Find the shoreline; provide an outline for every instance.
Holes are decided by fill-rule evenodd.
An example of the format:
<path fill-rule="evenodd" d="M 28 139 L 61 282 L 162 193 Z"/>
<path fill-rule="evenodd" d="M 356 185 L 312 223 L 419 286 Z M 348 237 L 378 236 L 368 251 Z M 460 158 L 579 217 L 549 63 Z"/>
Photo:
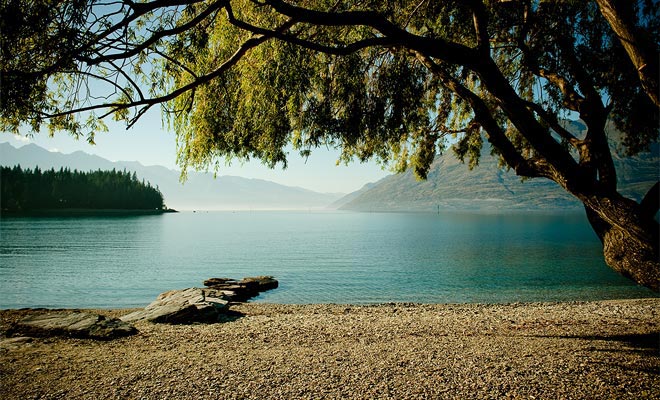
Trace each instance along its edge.
<path fill-rule="evenodd" d="M 366 308 L 389 307 L 457 307 L 471 306 L 482 307 L 510 307 L 527 306 L 578 305 L 597 303 L 622 302 L 657 301 L 660 307 L 660 294 L 653 293 L 648 296 L 598 299 L 570 300 L 526 301 L 482 302 L 427 302 L 393 301 L 354 303 L 322 302 L 318 303 L 290 303 L 268 302 L 253 299 L 243 302 L 230 302 L 231 307 L 249 305 L 280 308 L 285 307 L 297 308 L 302 307 L 349 307 Z M 15 307 L 5 308 L 0 307 L 0 317 L 3 313 L 26 312 L 78 311 L 88 311 L 111 315 L 120 315 L 142 309 L 148 305 L 150 301 L 141 306 L 114 307 L 110 306 L 66 306 L 62 307 L 36 306 Z"/>
<path fill-rule="evenodd" d="M 0 340 L 0 398 L 82 398 L 97 399 L 142 398 L 220 398 L 224 399 L 335 398 L 359 399 L 368 398 L 581 398 L 660 399 L 660 298 L 569 302 L 488 304 L 418 304 L 400 303 L 372 305 L 307 304 L 299 305 L 256 303 L 234 304 L 231 308 L 236 314 L 225 322 L 213 324 L 169 325 L 138 322 L 138 335 L 106 342 L 64 338 Z M 22 315 L 50 310 L 0 310 L 0 332 Z M 122 316 L 129 310 L 94 310 L 109 317 Z"/>
<path fill-rule="evenodd" d="M 23 217 L 70 217 L 93 216 L 130 216 L 153 215 L 158 215 L 170 213 L 178 213 L 178 211 L 173 209 L 152 210 L 148 209 L 63 209 L 34 209 L 36 210 L 18 211 L 1 210 L 0 217 L 14 217 L 18 218 Z"/>

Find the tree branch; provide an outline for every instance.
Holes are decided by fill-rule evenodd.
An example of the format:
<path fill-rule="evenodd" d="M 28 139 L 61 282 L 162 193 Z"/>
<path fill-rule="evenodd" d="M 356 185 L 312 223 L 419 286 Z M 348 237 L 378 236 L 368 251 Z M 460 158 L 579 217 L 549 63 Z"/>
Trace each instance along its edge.
<path fill-rule="evenodd" d="M 530 5 L 526 4 L 524 12 L 525 21 L 517 38 L 518 46 L 523 54 L 523 63 L 537 76 L 545 79 L 559 89 L 563 96 L 563 105 L 570 110 L 578 112 L 588 127 L 587 136 L 582 140 L 578 140 L 571 135 L 557 123 L 556 117 L 545 112 L 542 107 L 530 102 L 530 107 L 543 119 L 562 137 L 578 149 L 583 178 L 590 174 L 592 180 L 598 179 L 609 190 L 616 190 L 616 173 L 604 130 L 608 111 L 603 105 L 601 96 L 596 89 L 593 81 L 578 58 L 572 40 L 563 36 L 558 37 L 555 41 L 560 50 L 559 54 L 563 61 L 562 65 L 567 66 L 569 76 L 574 77 L 582 94 L 578 93 L 575 87 L 567 77 L 556 72 L 541 68 L 536 57 L 526 42 L 531 26 L 537 18 L 531 9 Z"/>
<path fill-rule="evenodd" d="M 527 102 L 521 98 L 493 60 L 489 58 L 481 62 L 476 71 L 485 88 L 496 98 L 507 117 L 533 147 L 535 151 L 539 154 L 552 166 L 555 175 L 552 179 L 570 191 L 576 189 L 572 187 L 575 183 L 578 187 L 581 175 L 577 164 L 569 152 L 565 149 L 548 133 L 546 128 L 538 122 L 533 112 L 527 110 Z"/>
<path fill-rule="evenodd" d="M 473 23 L 477 37 L 477 50 L 483 55 L 489 55 L 490 47 L 490 40 L 487 27 L 488 27 L 488 14 L 484 3 L 480 0 L 472 0 L 467 2 L 473 13 Z"/>
<path fill-rule="evenodd" d="M 634 20 L 636 16 L 630 11 L 626 9 L 632 6 L 630 2 L 624 2 L 616 0 L 596 0 L 603 15 L 621 42 L 636 70 L 641 83 L 646 93 L 656 106 L 660 107 L 660 85 L 658 81 L 659 61 L 657 46 L 642 33 L 641 33 Z"/>
<path fill-rule="evenodd" d="M 117 31 L 128 26 L 139 18 L 155 10 L 164 8 L 189 5 L 202 2 L 205 0 L 154 0 L 144 3 L 137 3 L 130 1 L 126 2 L 134 12 L 129 16 L 94 37 L 95 41 L 86 44 L 78 50 L 81 53 L 95 44 L 113 34 Z M 220 0 L 223 2 L 228 0 Z"/>
<path fill-rule="evenodd" d="M 145 98 L 138 84 L 125 72 L 123 68 L 121 68 L 114 63 L 115 62 L 110 62 L 110 65 L 112 65 L 118 73 L 122 75 L 131 86 L 134 87 L 137 92 L 140 99 L 140 100 L 144 100 Z"/>
<path fill-rule="evenodd" d="M 526 104 L 529 109 L 533 111 L 551 127 L 558 135 L 569 143 L 576 148 L 581 145 L 582 141 L 580 140 L 559 124 L 556 115 L 552 114 L 546 110 L 540 105 L 529 100 Z"/>
<path fill-rule="evenodd" d="M 545 79 L 556 86 L 562 93 L 564 97 L 563 105 L 570 110 L 578 112 L 584 99 L 575 89 L 570 81 L 557 73 L 549 71 L 546 69 L 538 67 L 534 68 L 532 63 L 528 65 L 534 74 Z"/>
<path fill-rule="evenodd" d="M 152 98 L 146 98 L 141 100 L 128 103 L 110 103 L 100 104 L 63 111 L 51 114 L 46 113 L 42 113 L 43 117 L 52 118 L 101 109 L 112 109 L 115 111 L 142 106 L 150 106 L 167 102 L 176 98 L 200 86 L 208 83 L 225 72 L 239 62 L 242 57 L 251 49 L 272 38 L 271 36 L 261 35 L 255 35 L 243 43 L 226 61 L 213 71 L 196 79 L 192 82 L 177 89 L 165 95 Z M 295 22 L 289 20 L 279 27 L 275 32 L 283 32 L 290 28 Z"/>
<path fill-rule="evenodd" d="M 526 1 L 524 13 L 524 22 L 517 38 L 517 45 L 523 55 L 523 64 L 529 68 L 530 72 L 537 76 L 545 79 L 559 89 L 564 97 L 563 101 L 563 105 L 567 108 L 573 111 L 579 111 L 580 106 L 584 99 L 575 89 L 572 83 L 565 77 L 555 72 L 540 67 L 538 60 L 532 52 L 526 41 L 527 37 L 536 17 L 531 8 Z"/>
<path fill-rule="evenodd" d="M 287 16 L 297 21 L 323 26 L 365 26 L 370 27 L 382 35 L 392 40 L 392 45 L 400 45 L 434 58 L 439 58 L 446 62 L 454 64 L 472 65 L 479 61 L 478 54 L 472 49 L 466 46 L 436 38 L 430 38 L 412 34 L 392 23 L 381 14 L 371 11 L 326 12 L 307 9 L 289 4 L 281 0 L 265 0 L 264 3 L 270 6 L 277 12 Z"/>
<path fill-rule="evenodd" d="M 117 90 L 121 91 L 128 99 L 130 97 L 130 93 L 126 92 L 128 91 L 119 85 L 114 81 L 103 76 L 86 71 L 76 70 L 74 71 L 62 71 L 63 74 L 74 74 L 89 77 L 106 83 L 115 88 L 115 94 Z"/>
<path fill-rule="evenodd" d="M 340 56 L 349 55 L 368 47 L 385 47 L 394 45 L 394 41 L 387 37 L 374 37 L 361 40 L 339 47 L 323 45 L 315 42 L 297 37 L 293 35 L 286 34 L 265 28 L 259 27 L 237 19 L 234 14 L 230 5 L 225 8 L 230 23 L 239 28 L 255 34 L 268 35 L 285 42 L 300 46 L 307 49 L 323 53 Z"/>
<path fill-rule="evenodd" d="M 161 51 L 155 49 L 154 48 L 153 53 L 174 64 L 178 67 L 185 71 L 193 77 L 194 79 L 198 79 L 198 75 L 191 69 L 182 63 Z"/>
<path fill-rule="evenodd" d="M 539 177 L 544 176 L 552 179 L 552 175 L 546 167 L 540 168 L 541 163 L 531 163 L 524 159 L 507 137 L 505 133 L 492 115 L 487 105 L 481 98 L 459 82 L 444 69 L 428 57 L 420 53 L 415 53 L 418 59 L 435 75 L 439 78 L 443 85 L 470 104 L 475 116 L 475 119 L 487 133 L 487 139 L 500 153 L 508 165 L 513 168 L 517 175 L 528 177 Z"/>
<path fill-rule="evenodd" d="M 403 25 L 403 29 L 406 29 L 407 27 L 410 23 L 413 17 L 421 7 L 422 5 L 428 1 L 429 0 L 421 0 L 416 6 L 413 11 L 409 14 L 407 19 L 406 21 Z"/>
<path fill-rule="evenodd" d="M 213 3 L 195 17 L 186 23 L 171 29 L 157 31 L 151 36 L 133 48 L 122 53 L 116 53 L 102 56 L 98 58 L 88 58 L 90 59 L 81 58 L 81 60 L 91 65 L 99 64 L 103 62 L 120 59 L 127 59 L 137 55 L 144 50 L 166 37 L 180 34 L 195 26 L 216 11 L 226 6 L 229 3 L 226 1 Z"/>
<path fill-rule="evenodd" d="M 584 100 L 579 103 L 579 115 L 588 127 L 586 136 L 580 148 L 580 163 L 589 169 L 597 170 L 599 182 L 609 191 L 616 190 L 617 181 L 616 172 L 605 132 L 608 115 L 608 111 L 603 104 L 601 96 L 596 89 L 593 79 L 589 75 L 575 52 L 574 44 L 562 36 L 557 41 L 568 69 L 575 77 L 581 91 L 584 95 Z"/>

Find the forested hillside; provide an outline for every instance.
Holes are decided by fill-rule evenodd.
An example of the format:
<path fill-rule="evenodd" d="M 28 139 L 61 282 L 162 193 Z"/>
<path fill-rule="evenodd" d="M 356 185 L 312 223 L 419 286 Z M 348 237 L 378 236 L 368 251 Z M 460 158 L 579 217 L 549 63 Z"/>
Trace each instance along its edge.
<path fill-rule="evenodd" d="M 169 207 L 179 210 L 230 210 L 263 209 L 273 210 L 282 209 L 295 209 L 300 210 L 321 209 L 340 198 L 344 194 L 338 193 L 320 193 L 298 187 L 287 186 L 260 179 L 252 179 L 235 176 L 219 175 L 215 177 L 213 173 L 189 171 L 185 184 L 180 181 L 180 172 L 160 166 L 145 166 L 133 161 L 112 161 L 80 151 L 69 154 L 48 151 L 34 144 L 30 144 L 17 148 L 7 143 L 0 143 L 0 165 L 7 166 L 21 165 L 23 168 L 39 166 L 43 170 L 53 168 L 57 171 L 61 168 L 77 169 L 82 171 L 99 170 L 124 170 L 135 171 L 140 179 L 144 179 L 159 187 Z"/>
<path fill-rule="evenodd" d="M 123 171 L 99 171 L 84 172 L 63 168 L 58 171 L 53 169 L 42 171 L 38 168 L 30 169 L 23 169 L 19 166 L 13 167 L 0 167 L 0 208 L 4 211 L 17 212 L 37 210 L 90 209 L 161 210 L 165 208 L 162 195 L 159 189 L 152 187 L 150 183 L 139 180 L 135 173 Z"/>

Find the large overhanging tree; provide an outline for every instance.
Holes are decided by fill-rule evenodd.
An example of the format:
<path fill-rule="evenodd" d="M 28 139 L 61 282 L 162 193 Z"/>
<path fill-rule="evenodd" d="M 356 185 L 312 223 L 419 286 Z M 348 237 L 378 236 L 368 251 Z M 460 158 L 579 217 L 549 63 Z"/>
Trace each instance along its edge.
<path fill-rule="evenodd" d="M 108 115 L 132 125 L 150 108 L 161 105 L 164 118 L 177 133 L 179 165 L 184 168 L 204 168 L 226 159 L 259 159 L 271 167 L 286 163 L 286 149 L 290 144 L 304 156 L 319 145 L 341 149 L 341 161 L 376 159 L 401 169 L 412 168 L 424 178 L 435 156 L 451 143 L 459 158 L 477 163 L 484 137 L 503 164 L 522 177 L 551 179 L 583 203 L 592 226 L 603 242 L 605 261 L 616 270 L 657 292 L 659 288 L 658 239 L 658 184 L 640 204 L 620 195 L 605 127 L 611 120 L 622 133 L 617 144 L 633 155 L 658 139 L 658 49 L 660 18 L 656 1 L 598 0 L 490 0 L 405 0 L 385 2 L 378 0 L 147 0 L 5 0 L 0 7 L 2 32 L 0 128 L 8 132 L 47 127 L 53 132 L 64 130 L 92 141 Z M 589 130 L 581 137 L 564 128 L 563 118 L 580 117 Z"/>

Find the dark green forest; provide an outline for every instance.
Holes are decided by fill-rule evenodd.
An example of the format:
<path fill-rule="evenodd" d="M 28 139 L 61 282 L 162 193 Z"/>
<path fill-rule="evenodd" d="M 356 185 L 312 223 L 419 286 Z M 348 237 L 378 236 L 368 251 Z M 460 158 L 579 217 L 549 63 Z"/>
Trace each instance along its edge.
<path fill-rule="evenodd" d="M 42 171 L 37 167 L 33 169 L 23 169 L 19 166 L 12 167 L 0 167 L 0 207 L 3 212 L 26 212 L 36 210 L 101 209 L 138 210 L 161 210 L 165 208 L 162 194 L 158 188 L 152 187 L 150 183 L 139 180 L 135 173 L 125 171 L 96 171 L 84 172 L 63 168 L 58 171 L 53 169 Z"/>

